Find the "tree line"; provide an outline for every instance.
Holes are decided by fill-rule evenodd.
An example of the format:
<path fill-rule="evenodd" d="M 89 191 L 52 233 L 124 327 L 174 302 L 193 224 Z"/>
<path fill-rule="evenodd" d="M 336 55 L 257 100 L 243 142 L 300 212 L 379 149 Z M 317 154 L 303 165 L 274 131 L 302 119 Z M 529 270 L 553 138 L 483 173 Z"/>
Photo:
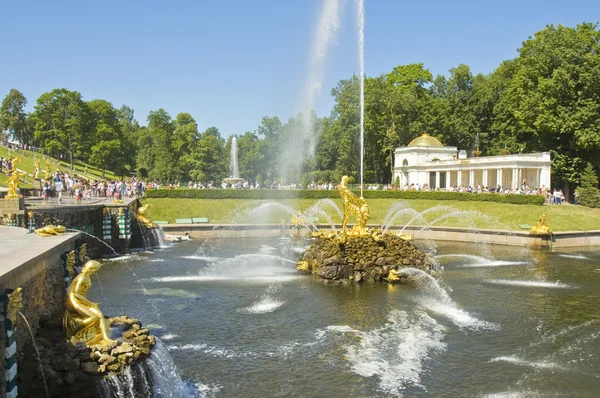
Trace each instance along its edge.
<path fill-rule="evenodd" d="M 449 76 L 435 76 L 421 63 L 397 66 L 388 73 L 365 79 L 365 181 L 371 183 L 390 183 L 394 150 L 426 131 L 443 143 L 472 151 L 478 142 L 483 155 L 551 151 L 553 184 L 561 186 L 579 185 L 585 169 L 600 170 L 600 157 L 595 155 L 600 148 L 600 33 L 597 24 L 584 23 L 573 27 L 549 25 L 523 42 L 516 58 L 504 61 L 491 73 L 474 75 L 467 65 L 461 64 L 449 70 Z M 4 100 L 0 109 L 0 128 L 22 143 L 37 146 L 52 156 L 64 155 L 71 162 L 76 158 L 123 175 L 132 173 L 166 182 L 179 180 L 218 181 L 229 175 L 229 152 L 232 135 L 225 140 L 215 126 L 200 133 L 196 121 L 187 113 L 180 113 L 173 119 L 163 108 L 149 113 L 146 127 L 135 121 L 133 110 L 125 105 L 118 109 L 106 100 L 83 101 L 80 92 L 57 89 L 39 96 L 32 114 L 25 113 L 26 97 L 13 88 Z M 336 181 L 345 173 L 356 177 L 359 170 L 359 77 L 354 76 L 340 81 L 331 92 L 336 102 L 328 117 L 298 115 L 283 123 L 278 117 L 265 117 L 255 130 L 237 134 L 240 176 L 258 182 L 282 180 L 298 183 Z M 308 146 L 312 145 L 309 139 L 298 141 L 298 135 L 307 118 L 319 132 L 315 147 L 299 166 L 284 168 L 290 155 L 286 142 Z"/>

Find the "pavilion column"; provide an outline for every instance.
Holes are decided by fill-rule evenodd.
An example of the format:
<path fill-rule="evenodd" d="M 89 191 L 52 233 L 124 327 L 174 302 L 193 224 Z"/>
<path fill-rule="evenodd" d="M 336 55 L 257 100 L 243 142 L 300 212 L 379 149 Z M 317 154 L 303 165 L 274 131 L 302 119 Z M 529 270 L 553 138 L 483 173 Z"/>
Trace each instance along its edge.
<path fill-rule="evenodd" d="M 469 170 L 469 186 L 474 187 L 474 181 L 475 171 L 473 170 Z"/>
<path fill-rule="evenodd" d="M 535 188 L 541 188 L 541 169 L 536 169 L 536 184 Z"/>
<path fill-rule="evenodd" d="M 458 170 L 457 173 L 457 185 L 458 187 L 462 186 L 462 170 Z"/>
<path fill-rule="evenodd" d="M 450 171 L 446 171 L 446 175 L 445 188 L 447 188 L 447 189 L 451 187 L 451 173 Z"/>
<path fill-rule="evenodd" d="M 436 171 L 435 178 L 435 187 L 436 189 L 440 188 L 440 172 L 438 171 Z"/>
<path fill-rule="evenodd" d="M 497 177 L 496 182 L 497 180 L 497 185 L 501 185 L 499 186 L 503 187 L 503 174 L 502 169 L 497 169 Z"/>
<path fill-rule="evenodd" d="M 487 187 L 488 185 L 488 170 L 486 169 L 485 168 L 482 172 L 482 183 L 483 187 Z"/>
<path fill-rule="evenodd" d="M 519 184 L 518 181 L 518 170 L 515 168 L 513 168 L 512 171 L 512 175 L 511 179 L 512 179 L 511 185 L 511 189 L 516 189 Z"/>

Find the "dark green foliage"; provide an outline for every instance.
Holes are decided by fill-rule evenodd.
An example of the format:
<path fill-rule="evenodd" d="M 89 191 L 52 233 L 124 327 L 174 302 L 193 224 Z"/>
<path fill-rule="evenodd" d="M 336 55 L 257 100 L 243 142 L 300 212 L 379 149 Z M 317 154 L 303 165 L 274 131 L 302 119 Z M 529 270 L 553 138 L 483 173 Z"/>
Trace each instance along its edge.
<path fill-rule="evenodd" d="M 241 190 L 227 189 L 158 189 L 146 191 L 146 198 L 179 198 L 208 199 L 265 199 L 269 200 L 286 199 L 335 199 L 339 198 L 338 190 L 294 190 L 248 189 Z M 368 199 L 416 199 L 435 200 L 482 201 L 503 203 L 543 205 L 544 197 L 540 195 L 523 195 L 483 193 L 479 194 L 449 192 L 395 191 L 364 191 L 364 197 Z"/>
<path fill-rule="evenodd" d="M 597 187 L 598 183 L 598 178 L 591 164 L 588 164 L 581 176 L 581 186 L 576 189 L 576 192 L 578 196 L 578 203 L 584 206 L 593 208 L 600 207 L 600 192 Z"/>

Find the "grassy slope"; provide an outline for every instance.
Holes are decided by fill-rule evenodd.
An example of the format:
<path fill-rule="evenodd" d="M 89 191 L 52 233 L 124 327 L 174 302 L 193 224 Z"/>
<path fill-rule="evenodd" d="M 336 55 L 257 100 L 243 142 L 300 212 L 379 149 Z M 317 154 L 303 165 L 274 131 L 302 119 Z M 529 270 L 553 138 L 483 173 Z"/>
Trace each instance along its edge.
<path fill-rule="evenodd" d="M 32 178 L 35 168 L 33 155 L 35 154 L 30 151 L 19 150 L 17 155 L 12 149 L 10 152 L 10 156 L 7 148 L 0 146 L 0 156 L 5 158 L 19 156 L 21 159 L 17 166 L 18 169 L 26 172 L 30 175 L 20 177 L 22 182 L 19 187 L 28 188 L 32 187 L 33 178 Z M 94 167 L 78 161 L 74 161 L 76 173 L 90 179 L 100 179 L 102 175 L 102 171 Z M 0 185 L 7 186 L 7 181 L 8 177 L 4 174 L 0 174 Z M 40 177 L 44 177 L 45 160 L 42 159 L 40 163 Z M 51 159 L 50 167 L 50 171 L 55 173 L 56 167 L 56 159 Z M 118 177 L 108 170 L 105 175 L 107 179 L 117 179 Z M 69 166 L 68 162 L 60 161 L 60 168 L 63 170 L 67 170 Z M 36 159 L 39 159 L 42 155 L 36 152 Z M 84 173 L 85 167 L 88 166 L 88 172 Z M 35 187 L 39 186 L 36 182 Z M 6 170 L 2 170 L 6 173 Z M 27 181 L 27 183 L 22 181 Z"/>
<path fill-rule="evenodd" d="M 508 230 L 519 230 L 518 224 L 527 224 L 534 225 L 542 214 L 548 214 L 547 222 L 553 231 L 600 230 L 600 209 L 593 209 L 572 205 L 547 205 L 541 206 L 504 204 L 500 203 L 416 200 L 373 199 L 368 201 L 371 214 L 370 223 L 377 224 L 382 222 L 390 208 L 397 203 L 402 203 L 406 207 L 420 212 L 438 205 L 451 207 L 459 211 L 477 212 L 482 214 L 464 214 L 443 220 L 435 225 L 486 228 Z M 149 213 L 153 219 L 174 222 L 176 218 L 207 217 L 211 223 L 230 223 L 235 219 L 236 223 L 250 222 L 281 223 L 283 219 L 288 223 L 291 217 L 282 211 L 272 210 L 250 216 L 239 210 L 238 207 L 252 208 L 263 202 L 254 202 L 236 199 L 211 200 L 201 199 L 166 199 L 146 199 L 151 205 Z M 317 201 L 303 198 L 302 200 L 283 200 L 278 202 L 303 211 Z M 429 222 L 448 212 L 440 210 L 428 213 L 424 218 Z M 340 218 L 332 208 L 324 207 L 335 223 L 341 222 Z M 405 214 L 398 218 L 396 223 L 403 224 L 412 218 L 412 215 Z M 336 204 L 341 208 L 341 200 L 335 200 Z M 326 222 L 324 217 L 320 217 L 320 222 Z"/>

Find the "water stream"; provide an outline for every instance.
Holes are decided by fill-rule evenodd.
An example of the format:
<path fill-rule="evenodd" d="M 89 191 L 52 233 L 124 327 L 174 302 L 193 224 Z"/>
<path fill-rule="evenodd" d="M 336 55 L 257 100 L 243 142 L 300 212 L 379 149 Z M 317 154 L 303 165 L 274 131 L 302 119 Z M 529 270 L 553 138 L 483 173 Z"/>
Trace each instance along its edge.
<path fill-rule="evenodd" d="M 32 344 L 36 353 L 37 360 L 39 365 L 40 373 L 43 381 L 46 394 L 46 397 L 50 397 L 50 396 L 46 380 L 46 377 L 44 373 L 43 366 L 37 345 L 36 344 L 34 337 L 33 332 L 30 325 L 28 321 L 24 315 L 20 310 L 18 313 L 24 321 L 29 331 L 29 332 L 31 339 Z"/>

